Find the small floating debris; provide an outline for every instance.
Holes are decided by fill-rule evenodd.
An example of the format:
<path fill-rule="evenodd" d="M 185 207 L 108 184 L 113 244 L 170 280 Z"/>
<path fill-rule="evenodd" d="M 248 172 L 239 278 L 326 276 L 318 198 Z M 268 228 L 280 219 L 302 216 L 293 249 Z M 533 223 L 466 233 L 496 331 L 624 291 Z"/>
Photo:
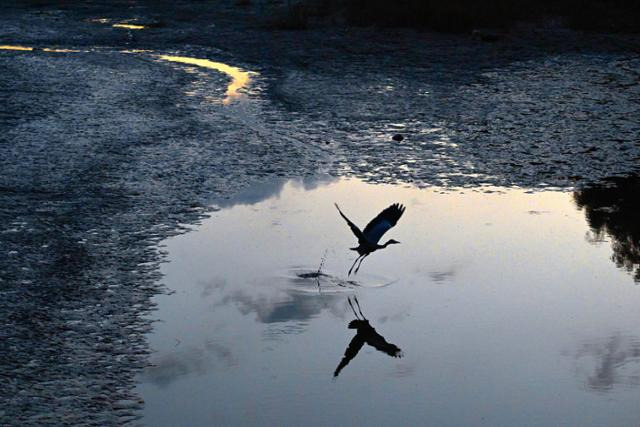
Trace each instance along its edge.
<path fill-rule="evenodd" d="M 153 51 L 154 50 L 142 49 L 124 49 L 126 50 L 121 50 L 120 53 L 128 53 L 132 54 L 143 53 L 152 53 Z"/>
<path fill-rule="evenodd" d="M 89 22 L 105 24 L 109 23 L 112 20 L 108 18 L 91 18 L 93 19 L 88 19 L 87 22 Z"/>
<path fill-rule="evenodd" d="M 329 276 L 323 273 L 319 272 L 315 271 L 317 272 L 299 273 L 298 272 L 297 277 L 302 278 L 314 278 L 325 277 L 329 277 Z"/>
<path fill-rule="evenodd" d="M 400 134 L 397 134 L 393 135 L 392 139 L 397 142 L 401 142 L 404 138 L 404 136 Z"/>

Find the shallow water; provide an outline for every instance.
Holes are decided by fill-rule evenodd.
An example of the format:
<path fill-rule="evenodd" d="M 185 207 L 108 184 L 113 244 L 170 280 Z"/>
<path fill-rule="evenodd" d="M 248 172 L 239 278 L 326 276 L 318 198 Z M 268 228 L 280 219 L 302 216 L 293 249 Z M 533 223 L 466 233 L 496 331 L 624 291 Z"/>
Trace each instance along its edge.
<path fill-rule="evenodd" d="M 611 250 L 605 234 L 598 244 L 585 238 L 590 228 L 572 193 L 496 188 L 460 192 L 363 183 L 357 180 L 321 180 L 317 186 L 308 181 L 277 181 L 262 197 L 254 192 L 223 201 L 220 210 L 189 233 L 165 241 L 169 262 L 163 265 L 164 283 L 174 292 L 157 298 L 159 320 L 150 336 L 153 366 L 144 371 L 138 390 L 146 402 L 143 421 L 148 425 L 285 425 L 289 424 L 332 425 L 387 425 L 391 423 L 443 425 L 631 425 L 636 421 L 640 362 L 640 342 L 636 331 L 638 294 L 631 275 L 611 262 Z M 383 239 L 394 238 L 403 243 L 378 251 L 365 260 L 359 273 L 347 278 L 355 238 L 332 204 L 336 201 L 356 225 L 364 226 L 378 211 L 395 201 L 407 205 L 405 214 Z M 377 333 L 402 350 L 403 357 L 394 358 L 366 344 L 334 379 L 334 372 L 357 330 L 346 328 L 355 317 L 349 299 L 356 296 L 363 314 Z"/>

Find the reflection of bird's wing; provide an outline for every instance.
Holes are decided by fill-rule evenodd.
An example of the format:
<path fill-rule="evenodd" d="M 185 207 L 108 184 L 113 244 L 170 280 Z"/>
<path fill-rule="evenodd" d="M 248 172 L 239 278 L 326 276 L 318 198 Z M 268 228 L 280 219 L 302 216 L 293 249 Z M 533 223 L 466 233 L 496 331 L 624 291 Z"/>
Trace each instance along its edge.
<path fill-rule="evenodd" d="M 364 235 L 360 229 L 351 221 L 346 217 L 340 209 L 336 202 L 335 205 L 338 210 L 340 214 L 345 220 L 354 234 L 358 239 L 360 243 L 366 242 L 367 239 L 364 236 Z"/>
<path fill-rule="evenodd" d="M 358 353 L 364 344 L 365 340 L 362 334 L 358 333 L 354 337 L 349 344 L 341 361 L 337 367 L 334 373 L 334 377 L 337 377 L 342 369 L 349 364 L 349 363 Z"/>
<path fill-rule="evenodd" d="M 366 342 L 371 346 L 378 350 L 387 354 L 393 357 L 402 357 L 402 352 L 400 348 L 395 345 L 390 343 L 386 341 L 384 337 L 379 334 L 371 327 L 372 331 L 368 334 Z"/>
<path fill-rule="evenodd" d="M 397 223 L 405 210 L 405 207 L 400 204 L 395 203 L 382 211 L 372 220 L 368 223 L 363 232 L 364 235 L 369 242 L 373 243 L 377 243 L 384 234 Z"/>

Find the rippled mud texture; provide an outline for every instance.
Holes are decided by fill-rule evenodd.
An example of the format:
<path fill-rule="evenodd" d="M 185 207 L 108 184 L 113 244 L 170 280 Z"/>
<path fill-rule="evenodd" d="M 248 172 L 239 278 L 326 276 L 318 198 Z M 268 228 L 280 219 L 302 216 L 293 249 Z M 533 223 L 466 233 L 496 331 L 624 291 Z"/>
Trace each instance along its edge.
<path fill-rule="evenodd" d="M 193 221 L 200 214 L 190 202 L 172 202 L 169 182 L 161 180 L 152 145 L 167 124 L 160 110 L 147 109 L 144 117 L 135 115 L 135 104 L 168 95 L 152 88 L 161 81 L 148 81 L 144 69 L 126 69 L 126 61 L 113 63 L 107 58 L 67 57 L 3 57 L 3 97 L 0 202 L 0 230 L 1 325 L 0 354 L 3 383 L 0 393 L 4 421 L 21 425 L 69 424 L 114 425 L 132 419 L 142 402 L 131 393 L 135 371 L 145 365 L 146 347 L 143 333 L 149 330 L 149 322 L 140 317 L 151 309 L 150 296 L 157 292 L 158 241 L 179 229 L 177 222 Z"/>
<path fill-rule="evenodd" d="M 150 297 L 160 291 L 157 263 L 163 260 L 158 242 L 197 222 L 215 199 L 222 206 L 226 197 L 272 176 L 355 175 L 369 181 L 464 186 L 490 183 L 538 188 L 551 185 L 565 187 L 632 171 L 638 165 L 638 39 L 565 33 L 526 34 L 494 44 L 415 32 L 331 29 L 297 33 L 264 31 L 256 25 L 255 8 L 239 8 L 232 1 L 214 4 L 119 2 L 54 5 L 29 1 L 0 8 L 0 299 L 0 403 L 0 422 L 21 425 L 71 424 L 112 425 L 134 420 L 142 403 L 132 391 L 134 375 L 147 363 L 147 345 L 143 336 L 150 326 L 146 316 L 152 308 Z M 214 70 L 158 60 L 157 54 L 207 59 L 258 73 L 245 92 L 245 101 L 223 104 L 230 78 Z M 145 29 L 116 28 L 113 23 L 132 23 Z M 406 137 L 400 144 L 390 138 L 398 132 Z"/>

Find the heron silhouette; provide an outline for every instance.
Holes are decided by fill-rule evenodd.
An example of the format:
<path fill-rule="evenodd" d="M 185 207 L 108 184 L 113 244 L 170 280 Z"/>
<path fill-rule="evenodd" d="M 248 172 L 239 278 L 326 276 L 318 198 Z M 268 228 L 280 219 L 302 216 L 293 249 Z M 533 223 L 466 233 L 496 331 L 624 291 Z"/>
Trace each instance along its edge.
<path fill-rule="evenodd" d="M 377 244 L 381 237 L 390 229 L 395 225 L 405 211 L 405 207 L 398 203 L 393 204 L 382 211 L 375 218 L 369 222 L 362 232 L 340 209 L 336 202 L 335 205 L 341 215 L 345 220 L 354 234 L 358 239 L 358 246 L 350 249 L 358 252 L 358 256 L 349 270 L 348 274 L 349 276 L 359 259 L 360 261 L 353 274 L 357 274 L 363 260 L 370 254 L 379 249 L 385 248 L 391 244 L 398 244 L 399 242 L 393 239 L 388 240 L 384 245 Z"/>
<path fill-rule="evenodd" d="M 365 343 L 373 347 L 377 350 L 385 353 L 393 357 L 400 358 L 404 355 L 399 347 L 386 341 L 384 337 L 376 332 L 362 313 L 357 297 L 354 296 L 354 301 L 358 307 L 358 311 L 362 319 L 357 314 L 351 301 L 350 297 L 348 297 L 348 302 L 356 318 L 349 323 L 348 328 L 357 330 L 356 336 L 352 339 L 347 348 L 342 359 L 334 372 L 334 377 L 337 377 L 342 369 L 347 366 L 350 362 L 359 352 Z"/>

